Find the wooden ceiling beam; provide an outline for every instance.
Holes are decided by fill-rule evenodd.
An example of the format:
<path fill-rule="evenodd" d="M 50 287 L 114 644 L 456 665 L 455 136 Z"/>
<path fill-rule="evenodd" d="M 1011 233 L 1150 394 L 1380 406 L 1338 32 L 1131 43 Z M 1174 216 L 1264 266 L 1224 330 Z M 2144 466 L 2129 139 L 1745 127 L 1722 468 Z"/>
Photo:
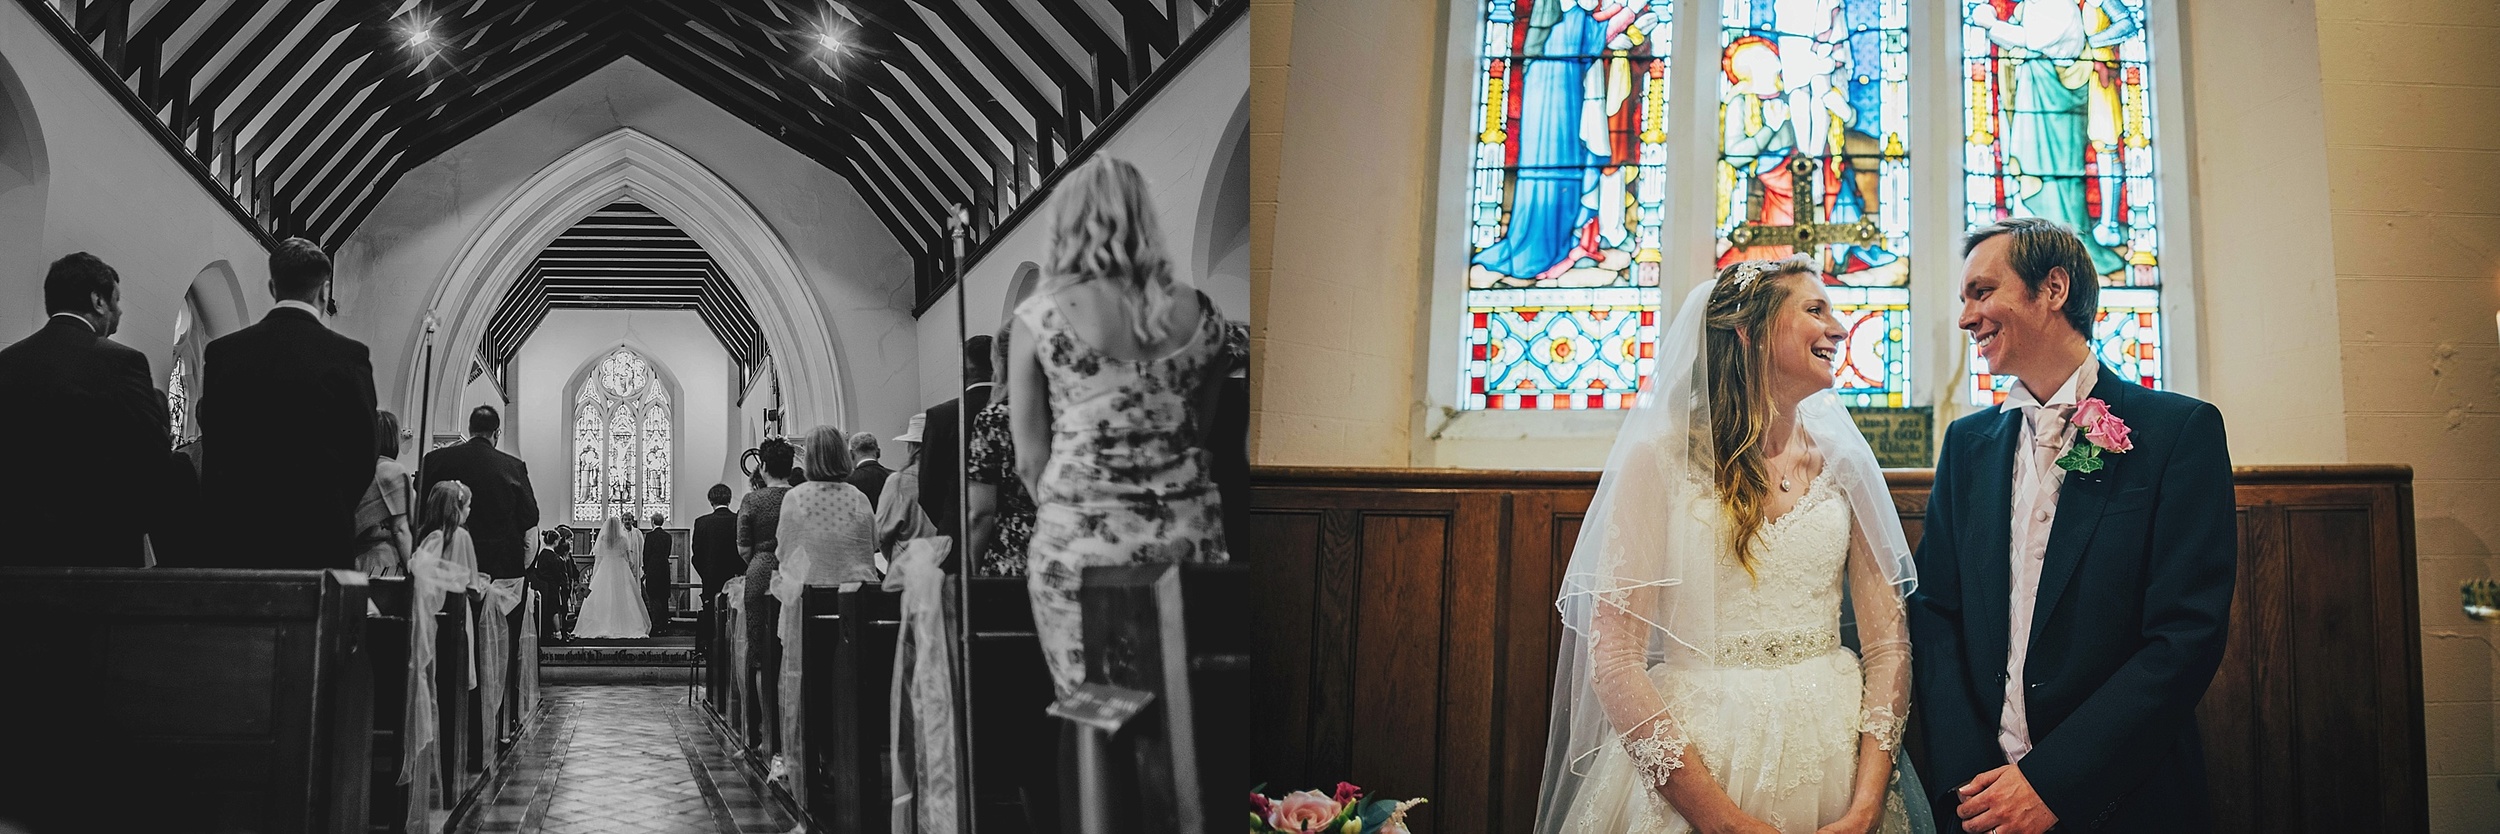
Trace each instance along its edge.
<path fill-rule="evenodd" d="M 674 0 L 663 0 L 668 6 L 715 27 L 751 27 L 769 43 L 779 46 L 771 49 L 736 36 L 736 31 L 724 31 L 756 54 L 757 61 L 738 60 L 747 71 L 770 73 L 783 97 L 803 98 L 812 90 L 828 91 L 838 103 L 846 104 L 873 118 L 878 111 L 887 114 L 889 131 L 924 164 L 935 164 L 915 145 L 901 141 L 910 135 L 900 131 L 905 121 L 929 121 L 927 114 L 897 112 L 894 108 L 909 100 L 908 94 L 898 90 L 889 91 L 888 98 L 895 100 L 892 106 L 876 96 L 857 96 L 846 91 L 846 79 L 826 74 L 805 51 L 814 45 L 791 34 L 787 37 L 770 23 L 745 14 L 704 16 L 702 8 L 720 9 L 700 3 L 691 8 Z M 948 156 L 961 187 L 977 193 L 987 181 L 963 147 L 940 136 L 928 137 Z M 862 72 L 860 81 L 873 84 L 875 76 Z M 965 191 L 954 191 L 949 194 L 958 201 L 965 199 Z M 794 80 L 800 89 L 792 91 L 785 84 Z M 856 131 L 864 127 L 854 124 L 847 126 Z M 841 111 L 833 111 L 838 120 Z M 982 155 L 994 157 L 994 151 Z"/>
<path fill-rule="evenodd" d="M 553 66 L 540 66 L 528 79 L 488 94 L 462 108 L 463 115 L 427 130 L 422 136 L 404 137 L 410 145 L 332 230 L 333 245 L 343 241 L 344 234 L 359 225 L 403 174 L 516 112 L 577 81 L 624 54 L 617 32 L 600 34 L 595 42 Z"/>
<path fill-rule="evenodd" d="M 698 37 L 668 41 L 656 33 L 645 36 L 649 44 L 674 58 L 679 50 L 733 75 L 727 80 L 715 82 L 717 86 L 728 87 L 745 103 L 758 101 L 734 89 L 740 87 L 773 95 L 776 101 L 748 105 L 772 112 L 778 107 L 805 111 L 840 129 L 830 133 L 864 139 L 876 133 L 854 114 L 820 106 L 805 89 L 793 90 L 781 85 L 778 71 L 769 64 L 760 65 L 744 60 L 744 55 L 722 55 L 710 40 Z M 939 164 L 916 145 L 879 141 L 878 145 L 897 166 L 914 161 L 933 169 Z M 946 176 L 928 176 L 928 184 L 946 193 L 941 195 L 920 192 L 922 206 L 933 209 L 947 204 L 948 199 L 961 200 L 963 192 Z M 789 122 L 787 126 L 807 133 L 820 128 Z M 642 19 L 656 30 L 659 24 L 646 16 Z M 933 216 L 943 217 L 942 209 L 928 212 Z"/>
<path fill-rule="evenodd" d="M 286 85 L 287 79 L 299 76 L 322 47 L 345 31 L 383 19 L 377 6 L 352 0 L 339 0 L 317 30 L 301 40 L 233 109 L 224 119 L 227 129 L 238 131 L 252 122 Z M 337 61 L 355 52 L 355 35 L 350 34 L 323 64 L 327 71 L 317 71 L 305 76 L 304 96 L 319 91 L 318 79 L 336 71 Z M 258 144 L 247 144 L 245 156 L 257 158 Z M 228 68 L 238 83 L 248 68 Z M 204 94 L 201 100 L 214 100 Z"/>
<path fill-rule="evenodd" d="M 1063 144 L 1073 146 L 1078 143 L 1073 117 L 1063 111 L 1062 102 L 1043 92 L 1006 58 L 1002 50 L 954 2 L 933 2 L 929 7 L 953 28 L 952 33 L 1006 85 L 1037 123 L 1032 132 L 1037 138 L 1057 135 Z M 896 31 L 924 33 L 926 39 L 916 38 L 930 54 L 949 51 L 947 47 L 915 12 L 903 7 L 902 0 L 856 0 L 854 7 L 883 9 L 885 19 L 906 19 L 910 22 Z M 973 82 L 976 77 L 957 61 L 954 69 L 965 82 Z"/>
<path fill-rule="evenodd" d="M 225 99 L 294 31 L 322 0 L 290 0 L 290 4 L 254 35 L 253 39 L 213 76 L 194 98 L 194 104 L 206 112 Z M 311 23 L 311 31 L 307 32 L 263 81 L 263 88 L 275 85 L 275 80 L 308 60 L 312 51 L 352 19 L 347 10 L 354 5 L 354 0 L 341 0 L 325 14 Z M 187 53 L 176 66 L 178 71 L 191 75 L 203 70 L 204 66 L 183 66 L 192 59 Z M 204 53 L 197 58 L 201 64 L 213 57 L 213 53 Z"/>

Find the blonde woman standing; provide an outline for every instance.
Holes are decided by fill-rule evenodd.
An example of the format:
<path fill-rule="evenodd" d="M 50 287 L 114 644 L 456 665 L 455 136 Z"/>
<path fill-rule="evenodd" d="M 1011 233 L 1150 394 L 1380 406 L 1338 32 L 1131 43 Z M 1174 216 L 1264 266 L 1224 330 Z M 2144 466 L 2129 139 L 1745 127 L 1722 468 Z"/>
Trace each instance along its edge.
<path fill-rule="evenodd" d="M 1223 373 L 1223 320 L 1207 297 L 1174 279 L 1144 179 L 1131 164 L 1099 157 L 1072 171 L 1059 186 L 1044 288 L 1018 306 L 1009 345 L 1010 414 L 1018 472 L 1037 506 L 1028 553 L 1028 582 L 1039 637 L 1057 689 L 1063 696 L 1082 682 L 1084 671 L 1078 593 L 1084 567 L 1129 564 L 1226 562 L 1222 510 L 1210 473 L 1207 430 Z"/>

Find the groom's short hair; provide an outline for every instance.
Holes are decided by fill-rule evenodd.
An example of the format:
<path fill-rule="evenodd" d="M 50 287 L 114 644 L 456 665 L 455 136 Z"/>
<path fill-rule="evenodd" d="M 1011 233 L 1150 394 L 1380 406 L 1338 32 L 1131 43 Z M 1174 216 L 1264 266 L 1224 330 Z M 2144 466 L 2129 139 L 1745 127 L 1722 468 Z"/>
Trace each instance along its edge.
<path fill-rule="evenodd" d="M 1971 230 L 1963 240 L 1962 255 L 1966 260 L 1976 247 L 1988 240 L 2002 235 L 2009 238 L 2008 263 L 2035 296 L 2053 269 L 2064 267 L 2069 279 L 2069 296 L 2061 311 L 2071 327 L 2090 340 L 2098 310 L 2098 277 L 2084 243 L 2075 230 L 2059 222 L 2041 217 L 2019 217 L 2006 219 Z"/>

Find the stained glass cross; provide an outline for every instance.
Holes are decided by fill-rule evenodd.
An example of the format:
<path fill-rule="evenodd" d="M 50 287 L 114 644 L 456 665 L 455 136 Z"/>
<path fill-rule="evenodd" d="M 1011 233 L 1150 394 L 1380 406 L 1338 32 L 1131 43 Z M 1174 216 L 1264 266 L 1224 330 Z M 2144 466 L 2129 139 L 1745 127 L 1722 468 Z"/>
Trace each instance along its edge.
<path fill-rule="evenodd" d="M 1814 253 L 1817 246 L 1828 244 L 1851 244 L 1863 246 L 1879 246 L 1885 242 L 1884 232 L 1872 216 L 1864 216 L 1854 222 L 1838 223 L 1820 222 L 1822 179 L 1819 175 L 1819 161 L 1802 155 L 1792 158 L 1787 164 L 1791 177 L 1794 221 L 1787 225 L 1748 223 L 1737 227 L 1728 234 L 1729 243 L 1738 248 L 1787 245 L 1799 253 Z M 1810 195 L 1806 192 L 1809 182 L 1818 193 Z"/>

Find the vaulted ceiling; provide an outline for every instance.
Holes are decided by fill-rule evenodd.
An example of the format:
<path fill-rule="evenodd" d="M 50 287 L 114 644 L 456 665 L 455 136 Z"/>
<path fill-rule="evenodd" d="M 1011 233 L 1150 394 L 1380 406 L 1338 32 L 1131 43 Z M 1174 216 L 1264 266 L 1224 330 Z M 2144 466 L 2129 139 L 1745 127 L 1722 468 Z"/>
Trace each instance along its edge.
<path fill-rule="evenodd" d="M 18 0 L 43 18 L 160 131 L 160 136 L 265 236 L 306 236 L 335 249 L 404 173 L 610 62 L 630 56 L 849 180 L 918 265 L 923 305 L 947 285 L 946 229 L 956 206 L 965 208 L 973 252 L 1070 158 L 1084 155 L 1105 125 L 1115 123 L 1247 5 L 1247 0 Z"/>

